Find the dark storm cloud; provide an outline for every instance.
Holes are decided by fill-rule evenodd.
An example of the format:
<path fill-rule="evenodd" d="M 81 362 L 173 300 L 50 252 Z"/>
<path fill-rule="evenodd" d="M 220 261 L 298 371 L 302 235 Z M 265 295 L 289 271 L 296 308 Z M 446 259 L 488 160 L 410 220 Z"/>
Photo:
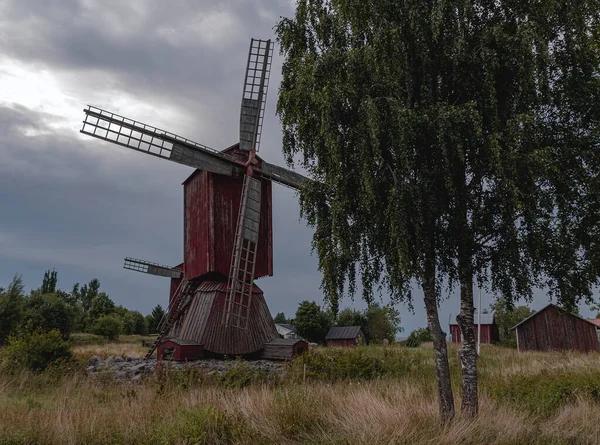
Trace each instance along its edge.
<path fill-rule="evenodd" d="M 179 263 L 182 255 L 182 199 L 181 182 L 191 170 L 91 139 L 83 139 L 75 130 L 55 127 L 66 117 L 12 103 L 0 108 L 1 157 L 0 168 L 0 278 L 5 284 L 15 272 L 25 271 L 28 285 L 36 286 L 45 268 L 56 267 L 63 287 L 98 276 L 116 301 L 146 312 L 156 303 L 165 302 L 167 286 L 163 280 L 122 270 L 122 257 L 129 255 L 169 264 Z M 113 14 L 103 13 L 111 4 L 85 2 L 97 6 L 96 13 L 78 2 L 39 3 L 27 1 L 4 5 L 0 46 L 6 57 L 32 69 L 42 68 L 54 74 L 58 82 L 83 106 L 88 95 L 102 99 L 103 91 L 138 99 L 161 115 L 161 103 L 180 113 L 155 123 L 220 148 L 236 141 L 241 90 L 249 36 L 272 37 L 273 19 L 286 12 L 286 3 L 262 2 L 221 2 L 199 8 L 198 2 L 180 3 L 181 7 L 145 8 L 135 17 L 126 16 L 137 7 L 113 3 Z M 311 231 L 299 220 L 297 198 L 291 190 L 274 187 L 275 277 L 260 281 L 272 309 L 292 314 L 301 299 L 322 300 L 315 258 L 310 256 Z M 271 162 L 281 162 L 279 126 L 273 112 L 280 62 L 275 61 L 261 154 Z M 206 35 L 194 25 L 193 13 L 204 19 L 224 20 L 226 31 L 208 22 L 216 35 Z"/>
<path fill-rule="evenodd" d="M 76 1 L 44 2 L 25 0 L 5 3 L 0 47 L 5 55 L 30 63 L 38 64 L 56 70 L 67 70 L 81 76 L 100 71 L 106 74 L 96 87 L 125 92 L 144 99 L 159 108 L 162 101 L 170 101 L 193 115 L 198 108 L 207 108 L 222 121 L 231 115 L 231 107 L 238 105 L 249 36 L 272 37 L 272 28 L 279 15 L 290 13 L 288 2 L 266 1 L 184 2 L 132 2 L 112 1 Z"/>
<path fill-rule="evenodd" d="M 22 272 L 29 288 L 39 286 L 44 270 L 55 267 L 59 272 L 59 285 L 63 288 L 97 277 L 116 302 L 146 313 L 157 303 L 166 304 L 169 283 L 160 278 L 123 270 L 122 258 L 129 255 L 167 264 L 178 264 L 182 258 L 182 224 L 183 201 L 181 184 L 191 169 L 82 136 L 77 131 L 84 114 L 80 111 L 88 101 L 220 149 L 238 141 L 239 107 L 249 38 L 274 38 L 273 28 L 280 16 L 293 14 L 292 0 L 169 1 L 121 0 L 5 0 L 0 3 L 0 286 L 6 285 L 15 273 Z M 274 276 L 259 281 L 271 310 L 293 315 L 299 302 L 306 299 L 322 302 L 316 256 L 310 254 L 312 231 L 300 219 L 297 198 L 292 190 L 273 186 Z M 276 48 L 271 77 L 260 155 L 270 162 L 282 164 L 280 124 L 274 113 L 281 62 Z M 407 330 L 426 324 L 419 291 L 415 292 L 415 315 L 403 314 L 403 324 Z M 20 91 L 3 91 L 3 80 L 20 73 L 33 74 L 24 84 L 12 83 Z M 445 327 L 449 310 L 457 306 L 455 294 L 442 305 L 441 320 Z M 490 303 L 490 296 L 484 296 L 484 308 Z M 51 80 L 51 85 L 30 84 Z M 355 306 L 364 307 L 358 295 Z"/>

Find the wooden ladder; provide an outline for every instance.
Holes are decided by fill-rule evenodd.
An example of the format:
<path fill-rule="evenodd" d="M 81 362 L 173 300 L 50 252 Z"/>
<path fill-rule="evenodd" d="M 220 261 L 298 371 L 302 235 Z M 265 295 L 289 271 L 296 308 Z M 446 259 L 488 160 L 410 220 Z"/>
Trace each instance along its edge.
<path fill-rule="evenodd" d="M 180 317 L 184 306 L 183 304 L 188 296 L 190 296 L 194 294 L 199 285 L 199 281 L 195 280 L 182 280 L 172 298 L 167 311 L 160 320 L 158 328 L 158 333 L 157 337 L 147 353 L 145 357 L 146 360 L 150 359 L 157 347 L 165 336 Z"/>
<path fill-rule="evenodd" d="M 257 253 L 258 233 L 260 218 L 261 182 L 249 176 L 245 176 L 244 180 L 239 213 L 229 277 L 229 284 L 226 299 L 224 317 L 225 325 L 247 330 Z"/>

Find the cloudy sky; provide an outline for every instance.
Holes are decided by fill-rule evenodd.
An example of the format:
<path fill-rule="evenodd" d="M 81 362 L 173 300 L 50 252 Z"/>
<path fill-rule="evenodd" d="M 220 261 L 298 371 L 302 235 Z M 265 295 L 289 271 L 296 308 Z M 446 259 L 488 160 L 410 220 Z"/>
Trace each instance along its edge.
<path fill-rule="evenodd" d="M 3 0 L 0 4 L 0 286 L 8 284 L 15 273 L 22 273 L 27 288 L 38 287 L 45 270 L 55 268 L 59 274 L 59 286 L 68 291 L 74 282 L 86 282 L 95 277 L 117 303 L 147 313 L 158 303 L 165 305 L 169 296 L 167 280 L 122 269 L 125 255 L 166 264 L 180 264 L 183 254 L 183 202 L 181 182 L 191 173 L 191 169 L 79 134 L 85 105 L 91 104 L 176 133 L 214 148 L 223 148 L 237 142 L 241 90 L 250 37 L 274 38 L 273 27 L 281 16 L 293 15 L 294 0 L 175 0 L 169 1 L 127 0 Z M 317 261 L 310 248 L 312 232 L 300 218 L 296 194 L 282 186 L 274 186 L 273 199 L 275 276 L 259 281 L 272 313 L 293 314 L 299 302 L 306 299 L 323 303 Z M 276 47 L 260 153 L 268 162 L 283 164 L 280 126 L 274 110 L 282 60 Z M 419 291 L 415 292 L 415 313 L 400 305 L 405 332 L 426 324 Z M 450 295 L 440 310 L 444 326 L 449 313 L 458 309 L 458 295 Z M 548 302 L 540 293 L 533 306 L 540 307 Z M 362 308 L 364 304 L 347 300 L 344 304 Z M 483 295 L 483 307 L 487 307 L 493 298 Z"/>

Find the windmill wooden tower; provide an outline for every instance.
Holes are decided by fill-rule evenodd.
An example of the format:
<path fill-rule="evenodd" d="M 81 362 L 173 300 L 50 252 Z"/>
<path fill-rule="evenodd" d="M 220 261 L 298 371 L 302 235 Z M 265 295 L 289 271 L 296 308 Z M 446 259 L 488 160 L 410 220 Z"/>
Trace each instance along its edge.
<path fill-rule="evenodd" d="M 273 275 L 271 183 L 275 182 L 297 189 L 306 178 L 290 170 L 268 163 L 256 155 L 260 141 L 273 49 L 272 41 L 252 39 L 247 62 L 240 114 L 239 142 L 221 152 L 166 131 L 91 106 L 87 107 L 81 132 L 134 150 L 196 168 L 184 184 L 184 263 L 173 267 L 131 258 L 125 258 L 125 268 L 171 278 L 171 291 L 168 311 L 161 322 L 157 339 L 147 354 L 148 359 L 160 343 L 168 338 L 201 344 L 208 353 L 223 355 L 249 355 L 258 353 L 278 335 L 261 290 L 254 283 L 254 278 Z"/>

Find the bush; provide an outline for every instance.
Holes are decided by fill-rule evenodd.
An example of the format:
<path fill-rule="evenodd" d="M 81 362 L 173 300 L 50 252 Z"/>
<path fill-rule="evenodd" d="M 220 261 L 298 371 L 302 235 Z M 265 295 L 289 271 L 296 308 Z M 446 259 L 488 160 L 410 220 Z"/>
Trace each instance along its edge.
<path fill-rule="evenodd" d="M 237 358 L 234 366 L 225 371 L 222 375 L 219 382 L 220 385 L 227 388 L 241 388 L 257 382 L 265 382 L 267 379 L 267 375 L 266 371 L 258 369 L 249 365 L 247 362 L 239 358 Z"/>
<path fill-rule="evenodd" d="M 236 442 L 243 437 L 247 440 L 252 432 L 243 422 L 242 419 L 237 419 L 224 413 L 211 406 L 199 406 L 191 408 L 181 408 L 175 417 L 163 423 L 158 424 L 156 438 L 158 443 L 172 443 L 173 438 L 177 438 L 176 443 L 191 443 L 200 445 L 205 444 L 228 443 Z"/>
<path fill-rule="evenodd" d="M 91 332 L 94 334 L 102 336 L 107 339 L 112 340 L 116 340 L 122 332 L 123 328 L 123 323 L 121 319 L 116 315 L 103 315 L 98 318 L 92 327 Z"/>
<path fill-rule="evenodd" d="M 62 334 L 57 330 L 53 330 L 49 332 L 35 331 L 25 333 L 20 336 L 11 336 L 7 346 L 2 352 L 3 364 L 6 369 L 10 371 L 26 369 L 36 372 L 43 371 L 51 365 L 70 359 L 72 355 L 69 342 L 64 340 Z"/>
<path fill-rule="evenodd" d="M 74 314 L 72 309 L 58 294 L 46 294 L 32 293 L 32 295 L 24 300 L 24 318 L 23 320 L 26 330 L 33 330 L 40 329 L 48 332 L 55 329 L 60 331 L 64 339 L 68 339 L 72 329 L 74 318 Z"/>
<path fill-rule="evenodd" d="M 486 390 L 493 399 L 511 406 L 515 406 L 529 411 L 534 414 L 545 416 L 550 416 L 566 405 L 574 402 L 579 399 L 587 400 L 595 404 L 600 403 L 600 374 L 593 372 L 576 374 L 572 372 L 557 371 L 543 371 L 537 375 L 512 376 L 507 379 L 496 379 L 486 384 Z"/>
<path fill-rule="evenodd" d="M 419 328 L 412 331 L 405 343 L 406 346 L 414 348 L 418 347 L 420 344 L 433 341 L 431 334 L 428 328 Z"/>
<path fill-rule="evenodd" d="M 429 354 L 424 351 L 409 351 L 403 348 L 388 348 L 369 346 L 352 348 L 324 348 L 320 351 L 312 350 L 294 359 L 291 364 L 290 373 L 296 380 L 302 380 L 304 371 L 304 365 L 306 365 L 306 377 L 313 380 L 332 382 L 343 380 L 371 380 L 385 378 L 400 378 L 417 374 L 423 379 L 434 378 L 434 364 L 428 361 Z"/>

